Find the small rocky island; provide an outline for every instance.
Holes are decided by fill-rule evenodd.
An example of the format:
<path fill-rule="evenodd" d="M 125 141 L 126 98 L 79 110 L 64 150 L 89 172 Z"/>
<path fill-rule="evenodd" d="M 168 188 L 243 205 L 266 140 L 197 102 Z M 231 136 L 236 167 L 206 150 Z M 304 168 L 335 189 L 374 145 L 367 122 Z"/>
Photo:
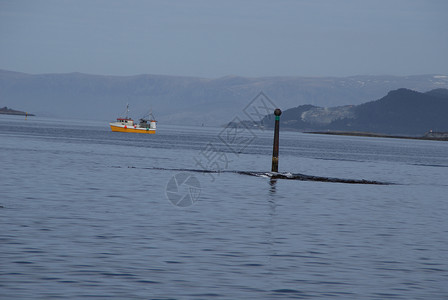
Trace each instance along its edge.
<path fill-rule="evenodd" d="M 6 107 L 0 108 L 0 114 L 15 115 L 32 116 L 36 116 L 33 114 L 21 111 L 15 110 L 12 109 L 5 106 Z"/>

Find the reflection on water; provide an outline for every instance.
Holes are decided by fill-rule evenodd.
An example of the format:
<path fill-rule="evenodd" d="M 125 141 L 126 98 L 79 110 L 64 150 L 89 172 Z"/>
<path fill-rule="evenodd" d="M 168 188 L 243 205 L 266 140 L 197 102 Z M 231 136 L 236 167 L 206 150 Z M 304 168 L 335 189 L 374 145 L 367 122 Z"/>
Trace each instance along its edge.
<path fill-rule="evenodd" d="M 271 195 L 275 194 L 276 190 L 276 187 L 277 179 L 271 177 L 269 181 L 270 187 L 270 189 L 269 190 Z"/>

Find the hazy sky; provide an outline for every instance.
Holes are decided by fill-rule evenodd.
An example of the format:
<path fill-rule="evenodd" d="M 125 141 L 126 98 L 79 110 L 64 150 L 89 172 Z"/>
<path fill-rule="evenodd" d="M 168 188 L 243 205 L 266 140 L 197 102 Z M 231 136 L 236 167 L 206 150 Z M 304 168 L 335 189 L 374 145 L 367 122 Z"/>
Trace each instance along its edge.
<path fill-rule="evenodd" d="M 226 0 L 221 1 L 203 0 L 154 0 L 0 0 L 0 69 L 32 73 L 62 73 L 75 72 L 118 75 L 157 74 L 215 77 L 234 75 L 259 77 L 277 75 L 322 76 L 378 75 L 448 74 L 448 0 L 279 0 L 264 1 Z"/>

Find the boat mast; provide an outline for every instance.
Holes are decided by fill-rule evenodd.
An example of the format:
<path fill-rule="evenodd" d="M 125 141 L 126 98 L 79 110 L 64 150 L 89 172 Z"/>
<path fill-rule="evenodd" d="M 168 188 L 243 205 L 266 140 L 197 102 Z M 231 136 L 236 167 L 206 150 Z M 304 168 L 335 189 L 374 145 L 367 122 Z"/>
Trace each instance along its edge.
<path fill-rule="evenodd" d="M 152 109 L 151 107 L 149 114 L 150 120 L 155 120 L 155 118 L 152 111 Z"/>

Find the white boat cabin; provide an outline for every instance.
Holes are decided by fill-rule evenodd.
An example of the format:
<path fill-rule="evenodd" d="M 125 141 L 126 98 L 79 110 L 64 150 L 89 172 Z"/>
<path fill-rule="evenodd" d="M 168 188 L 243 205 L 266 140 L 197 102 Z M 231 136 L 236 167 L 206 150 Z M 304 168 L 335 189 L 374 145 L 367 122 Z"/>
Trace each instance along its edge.
<path fill-rule="evenodd" d="M 127 118 L 117 118 L 117 122 L 123 125 L 130 126 L 134 126 L 134 123 L 133 119 Z"/>

